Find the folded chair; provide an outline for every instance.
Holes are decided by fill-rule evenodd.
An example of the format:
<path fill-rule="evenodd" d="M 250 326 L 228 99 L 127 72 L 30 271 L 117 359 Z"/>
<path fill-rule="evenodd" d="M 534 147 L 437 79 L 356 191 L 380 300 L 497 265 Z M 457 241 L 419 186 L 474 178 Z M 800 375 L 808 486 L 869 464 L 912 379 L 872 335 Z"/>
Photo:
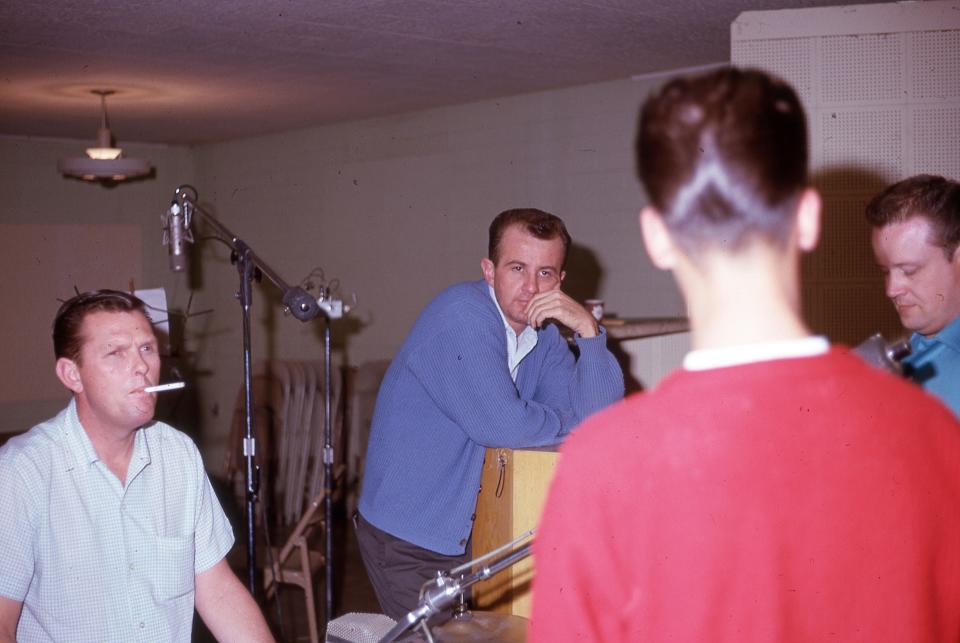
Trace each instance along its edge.
<path fill-rule="evenodd" d="M 344 469 L 342 459 L 335 458 L 330 489 L 323 488 L 323 437 L 325 414 L 324 371 L 322 362 L 291 362 L 281 365 L 274 364 L 275 371 L 288 372 L 290 384 L 284 395 L 289 402 L 276 405 L 288 407 L 284 422 L 282 413 L 278 414 L 282 423 L 279 428 L 282 459 L 277 468 L 283 490 L 281 521 L 299 514 L 299 519 L 280 547 L 272 547 L 265 558 L 263 580 L 267 599 L 274 598 L 280 584 L 294 585 L 303 590 L 311 643 L 319 643 L 315 594 L 316 580 L 325 564 L 325 502 L 328 492 L 334 500 L 339 496 Z M 332 419 L 332 445 L 336 454 L 342 431 L 339 412 L 340 386 L 339 370 L 331 367 Z"/>

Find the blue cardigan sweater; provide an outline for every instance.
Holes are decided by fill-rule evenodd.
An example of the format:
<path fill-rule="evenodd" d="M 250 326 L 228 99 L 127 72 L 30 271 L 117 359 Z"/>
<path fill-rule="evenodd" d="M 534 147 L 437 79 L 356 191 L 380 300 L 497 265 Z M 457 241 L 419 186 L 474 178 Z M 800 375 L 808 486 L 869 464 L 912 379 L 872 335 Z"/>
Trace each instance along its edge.
<path fill-rule="evenodd" d="M 369 523 L 407 542 L 446 555 L 462 554 L 471 531 L 484 456 L 486 447 L 520 448 L 555 444 L 585 417 L 623 397 L 623 372 L 606 346 L 606 335 L 576 339 L 580 355 L 577 360 L 554 324 L 540 330 L 536 347 L 521 361 L 515 384 L 508 372 L 504 323 L 484 281 L 461 283 L 447 288 L 424 309 L 389 367 L 378 395 L 365 464 L 365 473 L 359 511 Z"/>

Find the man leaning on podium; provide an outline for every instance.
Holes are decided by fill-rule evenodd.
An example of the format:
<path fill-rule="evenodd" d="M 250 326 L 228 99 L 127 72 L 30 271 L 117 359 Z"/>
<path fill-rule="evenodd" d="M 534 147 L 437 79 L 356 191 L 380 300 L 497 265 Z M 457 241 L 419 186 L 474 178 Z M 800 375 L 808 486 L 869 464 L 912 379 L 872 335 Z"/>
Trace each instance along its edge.
<path fill-rule="evenodd" d="M 447 287 L 424 309 L 389 367 L 378 394 L 365 465 L 363 489 L 355 524 L 362 557 L 382 610 L 395 620 L 417 607 L 422 583 L 467 561 L 484 455 L 487 447 L 519 448 L 557 444 L 581 419 L 623 397 L 623 373 L 606 346 L 606 333 L 588 311 L 561 290 L 570 237 L 561 219 L 537 209 L 512 209 L 499 214 L 490 226 L 488 256 L 481 261 L 483 279 Z M 576 358 L 556 325 L 550 319 L 572 330 L 578 354 Z"/>

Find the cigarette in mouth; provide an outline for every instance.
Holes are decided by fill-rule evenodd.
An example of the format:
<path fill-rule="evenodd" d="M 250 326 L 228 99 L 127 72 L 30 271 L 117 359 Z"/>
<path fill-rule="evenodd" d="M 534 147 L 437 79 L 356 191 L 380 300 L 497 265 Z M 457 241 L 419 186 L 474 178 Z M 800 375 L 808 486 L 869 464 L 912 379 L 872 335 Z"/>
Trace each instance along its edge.
<path fill-rule="evenodd" d="M 147 393 L 161 392 L 180 389 L 185 387 L 185 382 L 174 382 L 147 387 L 142 390 Z"/>

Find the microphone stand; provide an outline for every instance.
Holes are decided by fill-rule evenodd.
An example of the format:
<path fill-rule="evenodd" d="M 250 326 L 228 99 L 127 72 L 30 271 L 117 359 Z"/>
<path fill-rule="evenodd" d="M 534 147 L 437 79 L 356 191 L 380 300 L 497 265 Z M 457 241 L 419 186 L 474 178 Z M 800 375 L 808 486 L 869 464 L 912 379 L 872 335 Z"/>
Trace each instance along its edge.
<path fill-rule="evenodd" d="M 331 340 L 330 319 L 342 317 L 344 311 L 342 301 L 330 299 L 325 289 L 317 300 L 302 288 L 290 286 L 242 240 L 213 216 L 197 204 L 198 194 L 194 187 L 186 184 L 175 188 L 175 199 L 188 222 L 197 215 L 223 241 L 231 248 L 231 258 L 236 264 L 240 279 L 238 296 L 242 310 L 245 423 L 243 454 L 246 460 L 245 475 L 246 503 L 247 575 L 248 590 L 256 596 L 255 514 L 259 491 L 259 468 L 253 463 L 256 450 L 250 331 L 250 308 L 252 304 L 252 281 L 263 275 L 281 291 L 282 302 L 294 317 L 303 322 L 312 320 L 323 314 L 326 320 L 324 336 L 325 382 L 324 391 L 325 399 L 324 444 L 322 456 L 324 468 L 325 512 L 325 558 L 326 596 L 325 623 L 329 622 L 333 611 L 332 520 L 332 468 L 334 460 L 332 441 L 331 398 Z"/>
<path fill-rule="evenodd" d="M 532 541 L 488 564 L 482 566 L 470 575 L 455 577 L 458 572 L 488 558 L 497 552 L 489 554 L 446 573 L 438 572 L 435 580 L 426 582 L 421 592 L 421 598 L 419 606 L 405 615 L 378 643 L 391 643 L 419 624 L 426 624 L 429 618 L 451 605 L 458 595 L 462 594 L 463 590 L 494 575 L 531 555 Z M 526 538 L 533 532 L 528 532 L 506 547 Z"/>

